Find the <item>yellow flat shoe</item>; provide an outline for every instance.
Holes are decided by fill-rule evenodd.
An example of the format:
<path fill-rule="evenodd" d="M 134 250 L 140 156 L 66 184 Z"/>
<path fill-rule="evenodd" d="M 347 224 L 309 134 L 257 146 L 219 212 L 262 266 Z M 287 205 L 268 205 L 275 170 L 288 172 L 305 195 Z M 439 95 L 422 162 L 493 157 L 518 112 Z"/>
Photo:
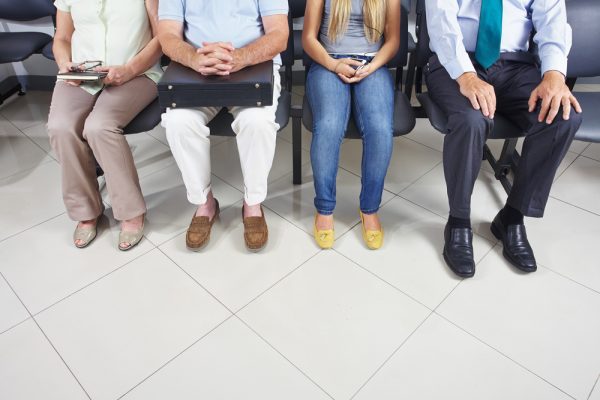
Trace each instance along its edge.
<path fill-rule="evenodd" d="M 364 217 L 363 213 L 359 210 L 362 226 L 362 233 L 363 239 L 367 247 L 372 250 L 376 250 L 381 248 L 383 244 L 384 234 L 383 229 L 379 230 L 366 230 L 364 223 Z"/>
<path fill-rule="evenodd" d="M 324 230 L 317 230 L 316 224 L 317 216 L 315 215 L 314 229 L 313 230 L 315 240 L 318 246 L 322 249 L 332 249 L 334 242 L 334 229 Z"/>

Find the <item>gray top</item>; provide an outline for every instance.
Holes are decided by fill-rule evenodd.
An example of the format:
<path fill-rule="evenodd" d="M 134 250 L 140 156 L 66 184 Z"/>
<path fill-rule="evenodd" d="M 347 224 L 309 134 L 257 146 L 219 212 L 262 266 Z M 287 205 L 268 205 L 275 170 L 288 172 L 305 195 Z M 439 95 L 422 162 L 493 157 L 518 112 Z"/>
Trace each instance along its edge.
<path fill-rule="evenodd" d="M 381 48 L 383 40 L 381 39 L 375 43 L 369 42 L 365 34 L 363 16 L 363 0 L 352 0 L 351 5 L 351 14 L 349 18 L 347 30 L 343 36 L 339 36 L 336 42 L 332 42 L 326 33 L 328 33 L 330 18 L 331 0 L 326 0 L 324 10 L 319 36 L 319 40 L 322 44 L 328 53 L 354 54 L 375 53 Z"/>

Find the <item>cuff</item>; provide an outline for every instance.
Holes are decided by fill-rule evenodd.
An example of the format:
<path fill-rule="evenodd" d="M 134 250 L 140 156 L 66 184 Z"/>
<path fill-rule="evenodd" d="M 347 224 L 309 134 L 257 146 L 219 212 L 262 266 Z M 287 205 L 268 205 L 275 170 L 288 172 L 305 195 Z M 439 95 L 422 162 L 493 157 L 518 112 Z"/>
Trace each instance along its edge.
<path fill-rule="evenodd" d="M 463 74 L 467 72 L 475 72 L 475 69 L 467 53 L 460 55 L 453 59 L 442 64 L 445 68 L 449 74 L 451 78 L 455 80 Z"/>
<path fill-rule="evenodd" d="M 542 51 L 540 51 L 541 67 L 541 72 L 542 76 L 548 71 L 555 70 L 561 72 L 566 78 L 567 74 L 567 68 L 568 60 L 564 53 L 560 49 L 546 48 Z"/>

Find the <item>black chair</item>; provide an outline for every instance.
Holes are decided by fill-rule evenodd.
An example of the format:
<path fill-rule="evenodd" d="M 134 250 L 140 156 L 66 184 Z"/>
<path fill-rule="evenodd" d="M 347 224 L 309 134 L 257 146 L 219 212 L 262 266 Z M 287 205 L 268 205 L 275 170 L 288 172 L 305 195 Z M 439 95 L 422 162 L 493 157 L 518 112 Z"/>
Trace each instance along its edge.
<path fill-rule="evenodd" d="M 408 57 L 408 10 L 405 6 L 405 2 L 403 0 L 401 18 L 400 34 L 401 41 L 399 50 L 392 60 L 388 63 L 388 67 L 395 69 L 395 74 L 394 115 L 393 135 L 395 137 L 407 134 L 414 128 L 416 121 L 415 115 L 408 98 L 403 91 L 402 85 L 403 79 L 403 67 L 406 66 Z M 300 118 L 303 125 L 310 131 L 313 127 L 313 119 L 311 110 L 306 96 L 304 95 L 301 116 L 299 119 L 296 113 L 293 116 L 294 120 L 293 131 L 293 184 L 301 184 L 301 133 Z M 345 135 L 346 138 L 351 138 L 355 139 L 361 137 L 359 129 L 356 126 L 351 116 Z M 307 73 L 312 61 L 305 54 L 303 57 L 304 62 L 305 74 Z"/>
<path fill-rule="evenodd" d="M 24 61 L 32 55 L 41 52 L 44 47 L 52 40 L 51 36 L 38 32 L 0 32 L 0 64 L 18 62 Z M 15 21 L 30 21 L 49 16 L 55 14 L 55 9 L 50 0 L 0 0 L 0 19 Z M 6 92 L 0 94 L 0 105 L 9 97 L 15 93 L 23 94 L 21 86 L 15 76 L 4 83 L 8 88 Z"/>
<path fill-rule="evenodd" d="M 600 76 L 600 47 L 596 39 L 600 37 L 600 3 L 596 0 L 567 0 L 566 4 L 568 21 L 573 30 L 573 40 L 569 58 L 567 74 L 568 78 L 567 83 L 572 90 L 578 77 L 595 77 Z M 599 143 L 600 137 L 600 93 L 596 92 L 574 92 L 584 111 L 582 124 L 576 135 L 575 140 Z"/>
<path fill-rule="evenodd" d="M 416 25 L 418 41 L 415 56 L 414 70 L 408 73 L 414 75 L 415 89 L 417 98 L 423 109 L 416 112 L 419 117 L 424 116 L 428 117 L 433 127 L 441 133 L 446 134 L 447 117 L 431 97 L 426 92 L 422 92 L 423 80 L 423 69 L 426 65 L 431 55 L 428 36 L 424 0 L 418 0 Z M 495 176 L 501 183 L 508 194 L 513 186 L 507 176 L 518 167 L 519 155 L 516 149 L 518 138 L 523 136 L 523 132 L 510 121 L 496 113 L 494 127 L 489 137 L 490 139 L 509 138 L 504 140 L 504 146 L 498 159 L 495 158 L 488 145 L 484 145 L 484 159 L 488 161 L 494 172 Z"/>

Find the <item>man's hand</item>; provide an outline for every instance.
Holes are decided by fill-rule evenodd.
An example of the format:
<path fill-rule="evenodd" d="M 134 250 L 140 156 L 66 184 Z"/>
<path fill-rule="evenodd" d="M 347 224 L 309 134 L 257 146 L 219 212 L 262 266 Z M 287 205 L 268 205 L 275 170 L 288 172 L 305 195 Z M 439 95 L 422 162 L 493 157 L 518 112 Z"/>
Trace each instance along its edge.
<path fill-rule="evenodd" d="M 98 72 L 106 72 L 107 74 L 103 81 L 105 85 L 118 86 L 122 85 L 135 77 L 133 72 L 129 66 L 125 65 L 118 65 L 120 66 L 97 67 L 95 70 Z"/>
<path fill-rule="evenodd" d="M 231 43 L 227 42 L 217 42 L 211 43 L 207 42 L 203 42 L 201 47 L 196 50 L 196 55 L 195 59 L 196 65 L 195 69 L 203 75 L 228 75 L 233 72 L 234 67 L 232 64 L 234 60 L 234 53 L 235 49 Z"/>
<path fill-rule="evenodd" d="M 540 112 L 538 118 L 539 122 L 545 121 L 548 125 L 553 122 L 559 111 L 561 104 L 563 108 L 563 119 L 568 121 L 572 105 L 577 113 L 581 113 L 582 109 L 576 98 L 572 94 L 566 84 L 564 75 L 557 71 L 547 71 L 544 75 L 542 82 L 538 86 L 531 94 L 528 104 L 530 113 L 534 111 L 538 100 L 542 100 Z"/>
<path fill-rule="evenodd" d="M 483 115 L 492 119 L 494 118 L 496 107 L 496 98 L 493 86 L 482 80 L 473 72 L 466 72 L 456 79 L 459 85 L 461 94 L 469 99 L 474 109 L 482 111 Z"/>

